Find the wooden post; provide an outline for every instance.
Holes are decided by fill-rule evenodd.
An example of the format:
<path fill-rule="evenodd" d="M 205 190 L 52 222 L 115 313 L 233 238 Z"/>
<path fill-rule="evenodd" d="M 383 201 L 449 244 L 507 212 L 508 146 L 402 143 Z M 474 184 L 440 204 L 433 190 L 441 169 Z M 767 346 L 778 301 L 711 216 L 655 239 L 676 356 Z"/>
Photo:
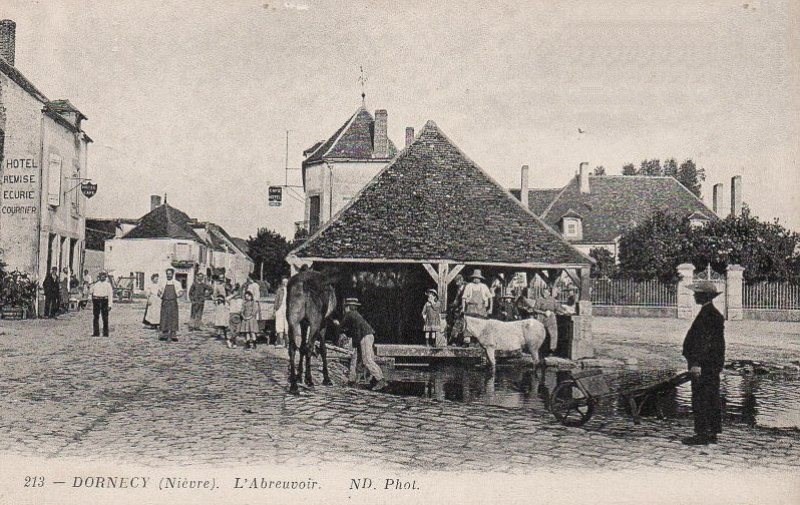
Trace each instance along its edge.
<path fill-rule="evenodd" d="M 448 304 L 448 288 L 449 284 L 464 267 L 466 265 L 456 265 L 451 269 L 449 263 L 443 262 L 438 262 L 435 269 L 431 263 L 423 263 L 422 265 L 426 271 L 436 283 L 437 287 L 437 294 L 439 299 L 441 324 L 440 329 L 437 335 L 436 347 L 446 347 L 446 337 L 445 333 L 446 327 L 446 316 Z"/>

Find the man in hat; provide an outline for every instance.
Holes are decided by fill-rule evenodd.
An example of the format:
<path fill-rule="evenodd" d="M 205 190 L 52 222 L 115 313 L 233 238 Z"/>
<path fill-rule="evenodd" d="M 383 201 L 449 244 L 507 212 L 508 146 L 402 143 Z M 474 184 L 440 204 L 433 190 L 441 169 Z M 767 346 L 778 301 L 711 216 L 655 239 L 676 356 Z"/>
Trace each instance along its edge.
<path fill-rule="evenodd" d="M 98 273 L 97 280 L 90 288 L 90 297 L 92 301 L 93 311 L 93 331 L 92 336 L 98 337 L 100 328 L 99 321 L 102 317 L 103 329 L 103 337 L 109 337 L 109 311 L 113 305 L 113 287 L 109 280 L 106 272 L 102 271 Z"/>
<path fill-rule="evenodd" d="M 485 280 L 480 269 L 475 269 L 470 277 L 471 282 L 465 286 L 462 298 L 462 309 L 465 315 L 484 317 L 491 313 L 493 300 L 491 290 L 481 281 Z"/>
<path fill-rule="evenodd" d="M 357 298 L 346 298 L 344 302 L 344 316 L 341 323 L 341 330 L 352 339 L 352 343 L 355 351 L 351 357 L 349 376 L 349 384 L 354 385 L 357 380 L 357 364 L 360 359 L 372 376 L 374 384 L 372 391 L 379 391 L 388 386 L 381 369 L 376 363 L 373 349 L 374 343 L 374 330 L 358 311 L 360 304 Z M 338 320 L 333 322 L 338 325 Z"/>
<path fill-rule="evenodd" d="M 720 375 L 723 368 L 725 356 L 724 318 L 713 304 L 713 299 L 720 294 L 713 282 L 703 281 L 688 286 L 694 293 L 695 302 L 702 306 L 688 332 L 683 344 L 683 355 L 686 359 L 691 373 L 692 405 L 695 435 L 681 440 L 685 445 L 704 445 L 717 442 L 717 435 L 721 430 Z"/>

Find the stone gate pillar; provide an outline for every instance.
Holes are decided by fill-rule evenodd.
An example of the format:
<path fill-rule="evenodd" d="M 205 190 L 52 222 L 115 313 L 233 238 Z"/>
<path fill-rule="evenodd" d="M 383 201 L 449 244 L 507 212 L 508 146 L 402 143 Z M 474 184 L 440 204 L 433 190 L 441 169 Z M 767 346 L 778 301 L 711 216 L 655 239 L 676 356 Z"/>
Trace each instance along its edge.
<path fill-rule="evenodd" d="M 693 319 L 693 308 L 695 304 L 693 292 L 686 287 L 694 281 L 694 265 L 689 263 L 685 263 L 678 266 L 677 270 L 679 277 L 679 281 L 677 287 L 677 315 L 678 319 Z"/>
<path fill-rule="evenodd" d="M 733 321 L 743 320 L 743 273 L 745 268 L 739 265 L 728 265 L 726 273 L 726 297 L 727 319 Z"/>

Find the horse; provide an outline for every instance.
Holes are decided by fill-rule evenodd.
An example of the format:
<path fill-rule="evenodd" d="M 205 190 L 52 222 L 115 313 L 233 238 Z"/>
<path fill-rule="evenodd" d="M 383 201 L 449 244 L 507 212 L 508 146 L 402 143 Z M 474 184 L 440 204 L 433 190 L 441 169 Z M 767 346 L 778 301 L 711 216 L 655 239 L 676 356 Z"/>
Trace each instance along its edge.
<path fill-rule="evenodd" d="M 337 306 L 337 298 L 333 287 L 323 274 L 312 270 L 305 270 L 295 275 L 289 280 L 287 288 L 287 310 L 286 314 L 289 330 L 289 368 L 290 394 L 299 394 L 298 381 L 303 374 L 303 363 L 305 359 L 305 385 L 313 386 L 310 361 L 312 353 L 316 355 L 315 344 L 319 343 L 319 351 L 323 365 L 323 385 L 332 385 L 328 373 L 326 344 L 325 343 L 325 324 Z M 295 354 L 298 350 L 300 355 L 296 374 L 295 371 Z"/>
<path fill-rule="evenodd" d="M 464 315 L 464 335 L 474 337 L 483 348 L 486 354 L 493 376 L 496 369 L 495 351 L 527 351 L 532 357 L 534 367 L 539 363 L 539 349 L 545 340 L 546 332 L 544 325 L 535 319 L 526 319 L 514 321 L 503 321 L 487 319 Z"/>

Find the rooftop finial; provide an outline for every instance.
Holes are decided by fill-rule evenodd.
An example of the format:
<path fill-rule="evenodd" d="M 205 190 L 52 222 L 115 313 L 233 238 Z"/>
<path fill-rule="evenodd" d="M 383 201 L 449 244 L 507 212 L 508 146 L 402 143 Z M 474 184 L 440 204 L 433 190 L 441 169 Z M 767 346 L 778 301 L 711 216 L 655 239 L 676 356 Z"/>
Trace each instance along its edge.
<path fill-rule="evenodd" d="M 362 100 L 362 106 L 366 107 L 365 106 L 365 87 L 367 80 L 367 78 L 364 72 L 363 66 L 364 65 L 360 66 L 360 75 L 358 79 L 359 84 L 360 83 L 362 90 L 361 94 Z"/>

